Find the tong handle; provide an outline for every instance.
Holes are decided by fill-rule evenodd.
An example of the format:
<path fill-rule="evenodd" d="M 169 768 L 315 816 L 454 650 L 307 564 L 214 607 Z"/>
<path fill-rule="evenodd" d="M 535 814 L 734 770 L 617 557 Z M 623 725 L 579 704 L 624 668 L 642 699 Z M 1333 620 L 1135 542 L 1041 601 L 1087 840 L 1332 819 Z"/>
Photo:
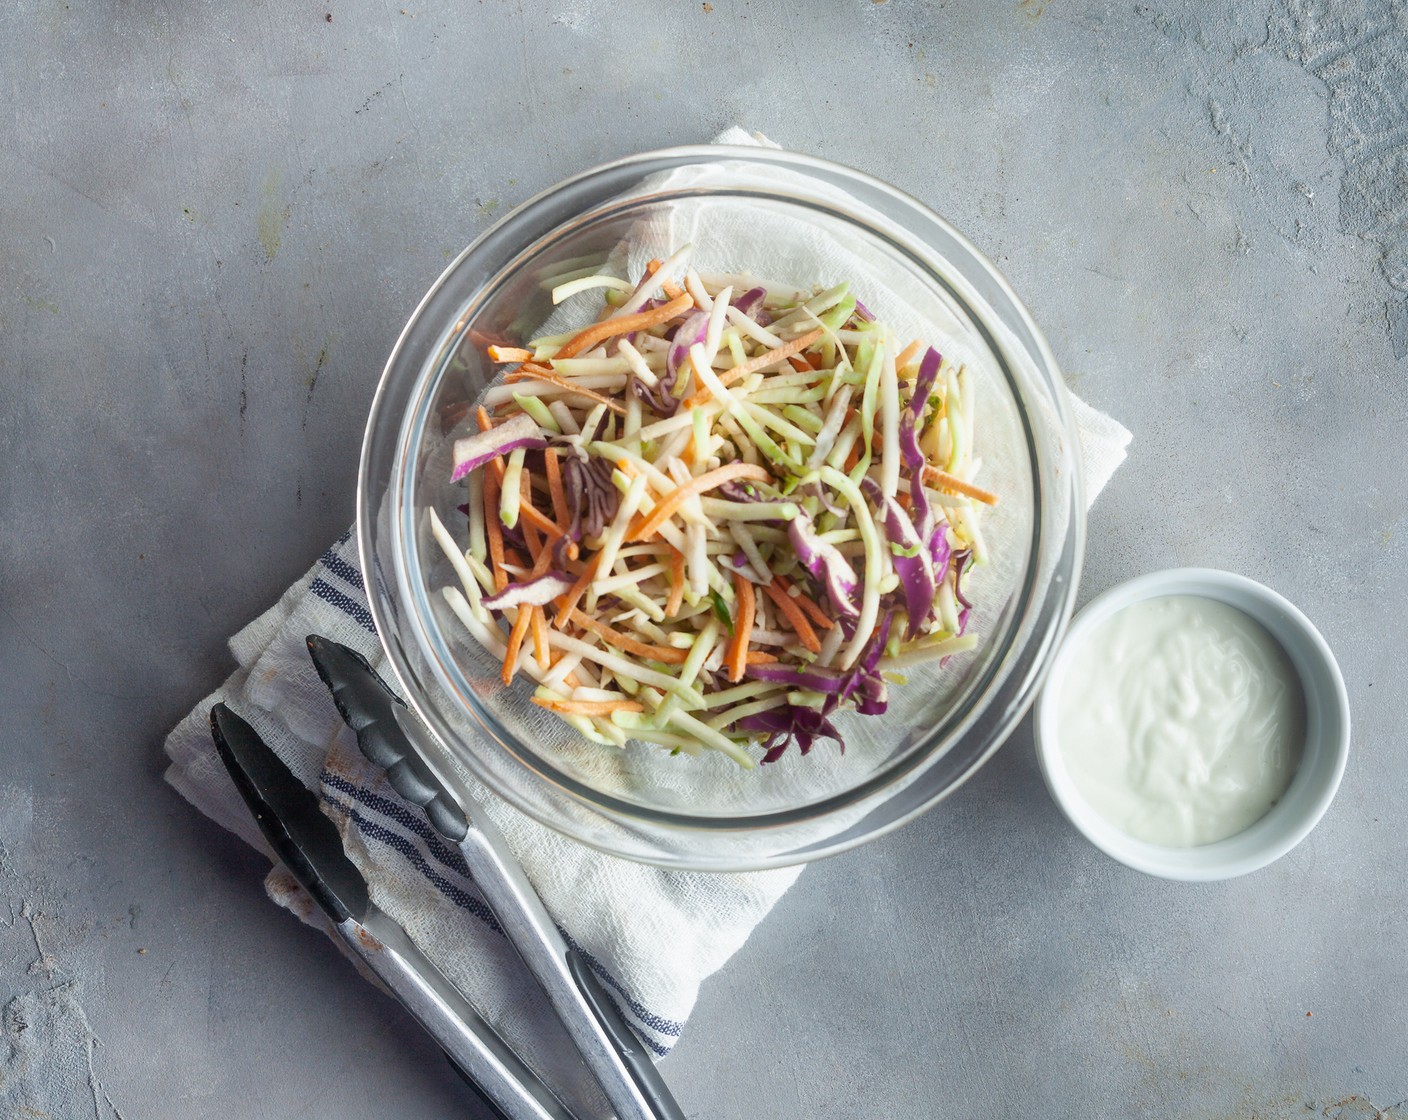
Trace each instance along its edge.
<path fill-rule="evenodd" d="M 221 702 L 210 710 L 211 727 L 216 749 L 274 852 L 329 917 L 338 935 L 436 1040 L 482 1096 L 492 1102 L 496 1116 L 510 1120 L 577 1120 L 573 1114 L 476 1011 L 454 984 L 422 953 L 401 926 L 371 903 L 366 880 L 344 851 L 342 838 L 332 820 L 321 812 L 318 800 L 249 724 Z"/>
<path fill-rule="evenodd" d="M 507 1120 L 577 1120 L 576 1116 L 526 1064 L 410 939 L 401 926 L 380 912 L 373 910 L 364 923 L 352 918 L 338 924 L 337 931 L 355 955 L 391 988 L 400 1002 L 444 1050 L 452 1065 L 498 1116 Z"/>
<path fill-rule="evenodd" d="M 315 666 L 367 758 L 385 768 L 395 790 L 408 800 L 424 807 L 433 827 L 458 846 L 497 920 L 547 997 L 622 1120 L 684 1120 L 684 1115 L 651 1059 L 613 1001 L 578 953 L 569 947 L 498 830 L 482 812 L 471 820 L 431 769 L 399 721 L 410 713 L 360 653 L 315 634 L 306 641 Z"/>

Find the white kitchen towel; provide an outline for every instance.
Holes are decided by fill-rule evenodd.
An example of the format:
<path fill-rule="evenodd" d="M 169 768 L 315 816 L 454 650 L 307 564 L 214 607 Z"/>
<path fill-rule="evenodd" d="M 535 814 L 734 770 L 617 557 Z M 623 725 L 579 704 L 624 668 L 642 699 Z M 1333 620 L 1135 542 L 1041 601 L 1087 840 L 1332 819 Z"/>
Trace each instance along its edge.
<path fill-rule="evenodd" d="M 581 1073 L 554 1056 L 570 1052 L 570 1043 L 488 912 L 457 851 L 433 833 L 420 810 L 400 800 L 379 770 L 365 761 L 308 659 L 305 637 L 316 632 L 358 650 L 384 675 L 390 672 L 372 625 L 351 531 L 343 535 L 277 605 L 230 641 L 241 668 L 182 722 L 167 739 L 168 781 L 207 815 L 266 852 L 255 824 L 213 749 L 207 717 L 212 704 L 222 700 L 247 720 L 319 797 L 341 830 L 348 853 L 368 879 L 373 902 L 396 919 L 528 1061 L 559 1082 Z M 483 790 L 480 796 L 557 922 L 579 948 L 650 1049 L 662 1057 L 677 1040 L 703 978 L 722 966 L 797 876 L 799 869 L 724 875 L 675 873 L 606 856 L 551 832 Z M 270 896 L 316 927 L 326 928 L 320 913 L 287 873 L 276 867 L 265 882 Z M 568 1093 L 588 1102 L 594 1096 L 585 1083 L 568 1086 Z"/>
<path fill-rule="evenodd" d="M 373 902 L 396 919 L 528 1061 L 564 1084 L 569 1096 L 600 1108 L 600 1099 L 578 1063 L 561 1061 L 571 1046 L 484 905 L 457 852 L 434 835 L 420 811 L 398 799 L 380 772 L 364 761 L 309 661 L 304 639 L 315 632 L 357 649 L 385 676 L 390 674 L 374 629 L 350 529 L 277 604 L 229 641 L 239 668 L 169 734 L 167 781 L 210 818 L 268 853 L 255 825 L 212 747 L 207 714 L 221 700 L 250 722 L 310 788 L 342 831 L 346 850 L 369 880 Z M 513 809 L 485 790 L 477 790 L 479 803 L 495 820 L 555 919 L 584 954 L 651 1051 L 664 1057 L 679 1037 L 702 980 L 724 964 L 800 874 L 798 868 L 743 874 L 682 873 L 647 867 L 611 857 L 569 841 Z M 1121 462 L 1131 435 L 1117 423 L 1076 400 L 1089 501 Z M 314 926 L 328 927 L 291 877 L 276 865 L 265 881 L 269 896 Z M 766 140 L 732 128 L 718 142 L 755 144 Z"/>

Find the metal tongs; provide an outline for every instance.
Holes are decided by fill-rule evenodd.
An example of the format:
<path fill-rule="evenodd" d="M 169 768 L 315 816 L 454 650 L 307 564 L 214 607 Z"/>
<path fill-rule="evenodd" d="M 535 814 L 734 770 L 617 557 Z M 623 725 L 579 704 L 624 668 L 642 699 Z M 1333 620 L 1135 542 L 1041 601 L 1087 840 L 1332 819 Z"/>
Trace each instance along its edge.
<path fill-rule="evenodd" d="M 620 1120 L 683 1120 L 683 1114 L 638 1039 L 579 953 L 567 944 L 494 825 L 478 807 L 465 805 L 437 778 L 402 725 L 413 717 L 359 653 L 328 639 L 312 635 L 307 642 L 315 666 L 367 758 L 384 769 L 396 792 L 424 809 L 431 826 L 460 851 L 500 926 L 536 979 Z M 513 1051 L 394 920 L 371 904 L 365 879 L 344 852 L 337 828 L 321 811 L 316 799 L 246 722 L 221 703 L 211 709 L 212 731 L 219 753 L 267 839 L 286 866 L 325 911 L 350 949 L 383 981 L 482 1094 L 510 1120 L 580 1120 Z"/>

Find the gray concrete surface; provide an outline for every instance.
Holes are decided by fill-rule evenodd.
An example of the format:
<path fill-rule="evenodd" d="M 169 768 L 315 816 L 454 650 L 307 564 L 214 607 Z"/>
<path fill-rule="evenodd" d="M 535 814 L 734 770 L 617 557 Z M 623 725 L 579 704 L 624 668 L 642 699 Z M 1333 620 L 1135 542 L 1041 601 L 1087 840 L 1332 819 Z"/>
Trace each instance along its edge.
<path fill-rule="evenodd" d="M 1135 573 L 1175 564 L 1224 566 L 1268 583 L 1301 604 L 1338 651 L 1356 714 L 1353 756 L 1339 799 L 1307 843 L 1268 870 L 1221 886 L 1168 885 L 1120 868 L 1079 839 L 1045 797 L 1025 728 L 973 782 L 913 826 L 810 870 L 703 997 L 666 1073 L 692 1117 L 1384 1117 L 1408 1095 L 1408 762 L 1402 750 L 1408 481 L 1403 465 L 1408 339 L 1408 6 L 1401 2 L 1098 3 L 1076 0 L 801 3 L 502 2 L 82 3 L 17 0 L 0 9 L 0 447 L 0 692 L 5 720 L 0 758 L 0 1109 L 6 1118 L 427 1118 L 477 1114 L 432 1047 L 317 936 L 264 900 L 260 859 L 204 820 L 160 782 L 162 734 L 228 670 L 223 639 L 269 603 L 349 523 L 361 421 L 385 354 L 417 298 L 448 258 L 506 208 L 566 174 L 635 149 L 702 140 L 734 121 L 887 178 L 947 215 L 998 261 L 1044 326 L 1074 388 L 1136 432 L 1132 455 L 1092 514 L 1084 598 Z"/>

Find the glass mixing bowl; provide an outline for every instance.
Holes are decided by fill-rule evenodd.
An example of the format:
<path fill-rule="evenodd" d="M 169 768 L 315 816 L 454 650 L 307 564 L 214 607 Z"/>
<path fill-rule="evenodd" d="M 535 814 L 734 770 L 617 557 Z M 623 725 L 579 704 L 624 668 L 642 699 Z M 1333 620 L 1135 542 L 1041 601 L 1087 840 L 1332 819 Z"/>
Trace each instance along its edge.
<path fill-rule="evenodd" d="M 991 756 L 1030 705 L 1071 612 L 1083 552 L 1084 510 L 1077 435 L 1056 361 L 1034 322 L 996 269 L 958 231 L 913 199 L 869 176 L 826 161 L 772 149 L 702 145 L 645 153 L 577 175 L 517 207 L 461 254 L 424 296 L 391 354 L 371 410 L 360 467 L 357 535 L 375 623 L 404 698 L 425 726 L 412 729 L 444 778 L 471 797 L 486 788 L 548 827 L 600 850 L 635 860 L 678 868 L 733 871 L 798 863 L 840 851 L 891 830 L 933 805 Z M 686 243 L 700 272 L 740 272 L 806 289 L 850 280 L 854 293 L 904 338 L 923 337 L 972 370 L 978 403 L 975 433 L 986 485 L 1002 494 L 984 526 L 992 560 L 965 585 L 976 606 L 970 625 L 983 639 L 975 652 L 909 672 L 882 717 L 839 716 L 846 750 L 824 741 L 803 758 L 792 748 L 777 762 L 747 772 L 717 753 L 675 757 L 659 747 L 633 742 L 623 749 L 597 745 L 531 702 L 531 682 L 502 687 L 498 665 L 462 628 L 439 592 L 456 578 L 428 531 L 428 506 L 461 531 L 464 487 L 449 485 L 449 442 L 495 373 L 483 352 L 487 340 L 509 345 L 590 321 L 589 303 L 553 308 L 548 289 L 568 275 L 613 268 L 637 277 L 643 260 Z"/>

